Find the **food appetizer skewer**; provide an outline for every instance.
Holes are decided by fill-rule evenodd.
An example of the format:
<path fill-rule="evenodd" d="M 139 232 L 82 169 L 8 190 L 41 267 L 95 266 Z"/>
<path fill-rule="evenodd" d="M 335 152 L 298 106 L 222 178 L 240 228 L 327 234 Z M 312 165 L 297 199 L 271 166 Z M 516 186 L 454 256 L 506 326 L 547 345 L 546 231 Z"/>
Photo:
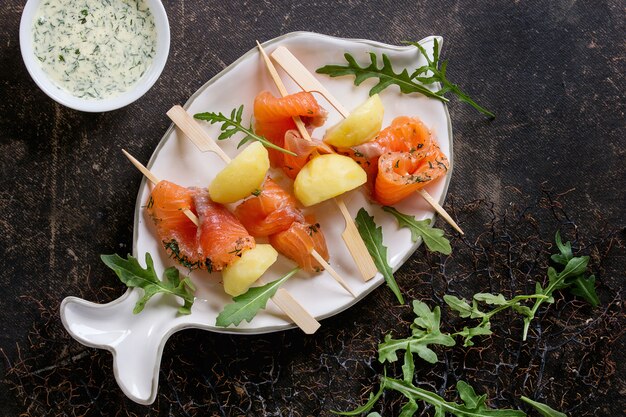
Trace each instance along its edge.
<path fill-rule="evenodd" d="M 364 280 L 367 281 L 373 278 L 378 271 L 374 263 L 362 238 L 357 229 L 353 219 L 348 210 L 342 197 L 338 196 L 333 199 L 344 218 L 345 222 L 345 228 L 342 233 L 342 237 Z M 287 90 L 270 59 L 261 45 L 257 40 L 258 47 L 268 70 L 274 82 L 282 97 L 288 96 Z M 293 119 L 303 139 L 312 143 L 312 139 L 304 124 L 299 116 L 294 116 Z"/>
<path fill-rule="evenodd" d="M 313 334 L 320 327 L 320 323 L 304 309 L 288 291 L 280 287 L 271 300 L 306 334 Z M 144 166 L 135 158 L 126 151 L 122 150 L 125 155 L 138 170 L 151 182 L 156 186 L 161 182 L 153 173 Z M 200 222 L 197 216 L 190 209 L 183 209 L 185 214 L 196 226 L 200 226 Z"/>
<path fill-rule="evenodd" d="M 215 149 L 219 149 L 218 155 L 227 165 L 232 161 L 205 132 L 185 109 L 178 105 L 172 107 L 167 113 L 168 116 L 195 145 L 203 152 L 208 151 L 215 152 Z M 315 248 L 311 248 L 310 254 L 321 266 L 325 270 L 345 289 L 352 295 L 356 297 L 354 292 L 341 276 L 324 258 Z"/>
<path fill-rule="evenodd" d="M 280 46 L 271 55 L 273 59 L 277 62 L 301 89 L 310 92 L 319 92 L 346 120 L 349 116 L 349 112 L 341 104 L 306 68 L 287 48 Z M 434 200 L 426 190 L 420 188 L 416 191 L 456 230 L 463 235 L 465 233 L 439 203 Z"/>

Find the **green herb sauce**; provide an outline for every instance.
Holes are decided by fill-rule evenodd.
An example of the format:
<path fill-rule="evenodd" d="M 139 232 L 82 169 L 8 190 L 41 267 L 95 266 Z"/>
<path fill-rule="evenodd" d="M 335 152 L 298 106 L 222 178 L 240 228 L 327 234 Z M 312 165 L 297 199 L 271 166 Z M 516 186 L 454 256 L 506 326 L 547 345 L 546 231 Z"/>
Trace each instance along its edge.
<path fill-rule="evenodd" d="M 153 16 L 144 0 L 45 0 L 41 4 L 33 22 L 33 40 L 34 52 L 44 71 L 58 87 L 77 97 L 87 99 L 101 99 L 114 97 L 131 89 L 145 73 L 152 63 L 156 52 L 156 30 Z"/>

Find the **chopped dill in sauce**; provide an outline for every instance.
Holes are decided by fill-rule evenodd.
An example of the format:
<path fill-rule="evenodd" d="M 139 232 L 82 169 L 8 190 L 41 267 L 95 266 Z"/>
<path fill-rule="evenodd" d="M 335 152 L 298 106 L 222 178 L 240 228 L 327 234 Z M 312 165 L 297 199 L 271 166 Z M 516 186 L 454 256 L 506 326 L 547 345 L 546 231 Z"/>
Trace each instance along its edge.
<path fill-rule="evenodd" d="M 152 63 L 156 52 L 156 31 L 154 18 L 147 5 L 145 0 L 44 0 L 36 13 L 32 28 L 34 53 L 40 63 L 43 70 L 58 87 L 77 97 L 87 99 L 101 99 L 114 97 L 131 89 L 145 73 Z"/>

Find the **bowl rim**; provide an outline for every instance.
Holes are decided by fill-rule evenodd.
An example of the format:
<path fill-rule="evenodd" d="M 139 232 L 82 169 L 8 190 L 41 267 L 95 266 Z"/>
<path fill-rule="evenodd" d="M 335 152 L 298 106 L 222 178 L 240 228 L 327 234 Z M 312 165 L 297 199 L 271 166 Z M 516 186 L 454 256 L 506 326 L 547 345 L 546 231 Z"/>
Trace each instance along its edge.
<path fill-rule="evenodd" d="M 131 89 L 115 97 L 98 100 L 89 100 L 78 98 L 56 85 L 44 71 L 35 58 L 32 35 L 32 28 L 33 20 L 42 0 L 27 0 L 22 13 L 19 30 L 19 41 L 22 58 L 28 72 L 35 83 L 47 96 L 66 107 L 83 112 L 104 112 L 118 109 L 128 105 L 140 98 L 154 85 L 161 74 L 168 59 L 170 46 L 170 32 L 169 21 L 164 6 L 160 0 L 145 0 L 154 17 L 155 21 L 157 40 L 156 54 L 146 73 L 141 77 Z"/>

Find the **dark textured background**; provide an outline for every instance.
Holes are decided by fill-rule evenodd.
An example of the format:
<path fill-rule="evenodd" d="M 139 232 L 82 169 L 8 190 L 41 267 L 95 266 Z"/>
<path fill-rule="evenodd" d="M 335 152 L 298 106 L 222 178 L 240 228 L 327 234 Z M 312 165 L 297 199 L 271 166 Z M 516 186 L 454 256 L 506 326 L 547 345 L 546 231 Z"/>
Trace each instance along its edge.
<path fill-rule="evenodd" d="M 544 401 L 575 416 L 624 415 L 624 286 L 625 164 L 625 9 L 623 1 L 394 1 L 232 2 L 165 1 L 172 31 L 171 54 L 162 76 L 151 91 L 129 107 L 105 114 L 83 114 L 61 107 L 42 93 L 28 76 L 20 56 L 17 30 L 24 1 L 4 0 L 0 9 L 0 234 L 3 238 L 0 274 L 0 344 L 1 350 L 0 415 L 170 415 L 328 415 L 330 409 L 349 409 L 364 400 L 384 368 L 375 360 L 376 343 L 391 329 L 398 337 L 408 334 L 410 308 L 395 306 L 390 291 L 381 287 L 353 309 L 324 321 L 322 329 L 309 338 L 296 331 L 261 336 L 235 337 L 188 330 L 172 336 L 163 353 L 158 401 L 151 407 L 139 406 L 124 398 L 113 380 L 110 354 L 81 346 L 64 333 L 58 317 L 58 305 L 65 296 L 77 295 L 104 303 L 124 292 L 116 278 L 97 259 L 99 253 L 130 251 L 133 209 L 140 176 L 118 151 L 123 146 L 145 162 L 169 124 L 164 112 L 174 103 L 183 103 L 199 86 L 260 41 L 299 29 L 392 43 L 438 34 L 445 38 L 444 56 L 450 60 L 448 75 L 498 116 L 492 122 L 453 98 L 450 108 L 455 138 L 455 169 L 447 202 L 467 232 L 466 239 L 452 238 L 454 254 L 446 259 L 419 250 L 396 276 L 408 298 L 420 298 L 435 306 L 446 291 L 466 296 L 481 290 L 515 293 L 532 290 L 534 279 L 543 279 L 554 231 L 559 227 L 581 253 L 590 254 L 603 305 L 595 310 L 567 294 L 558 294 L 557 303 L 541 315 L 526 343 L 520 342 L 520 319 L 507 315 L 496 324 L 494 337 L 484 339 L 473 348 L 457 347 L 440 352 L 440 362 L 432 367 L 418 361 L 417 380 L 453 400 L 455 381 L 462 377 L 493 398 L 492 405 L 526 408 L 518 401 L 521 394 Z M 398 414 L 400 398 L 390 393 L 377 408 L 387 417 Z M 444 310 L 444 327 L 449 330 L 463 327 Z"/>

